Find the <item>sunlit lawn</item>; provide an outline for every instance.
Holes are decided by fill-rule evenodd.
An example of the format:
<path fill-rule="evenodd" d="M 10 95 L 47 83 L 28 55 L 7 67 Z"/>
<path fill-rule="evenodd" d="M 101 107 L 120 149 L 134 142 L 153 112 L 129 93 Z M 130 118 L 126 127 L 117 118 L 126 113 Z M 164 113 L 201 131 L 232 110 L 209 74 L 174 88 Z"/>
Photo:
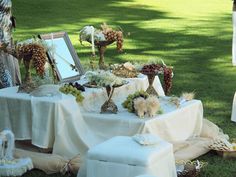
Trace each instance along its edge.
<path fill-rule="evenodd" d="M 17 29 L 14 34 L 16 40 L 23 40 L 29 38 L 34 35 L 59 31 L 67 31 L 78 54 L 83 63 L 88 63 L 91 54 L 89 45 L 84 46 L 80 45 L 78 38 L 78 33 L 81 28 L 86 25 L 93 25 L 98 27 L 103 21 L 113 26 L 119 26 L 124 30 L 125 38 L 124 52 L 120 54 L 115 51 L 115 45 L 109 47 L 106 53 L 106 61 L 114 63 L 128 61 L 134 61 L 145 62 L 151 59 L 163 58 L 168 65 L 173 65 L 175 74 L 172 94 L 178 95 L 185 91 L 196 91 L 198 99 L 201 99 L 204 105 L 204 113 L 205 117 L 217 124 L 227 133 L 232 137 L 236 137 L 236 124 L 230 122 L 231 111 L 233 96 L 236 89 L 236 69 L 231 66 L 231 42 L 232 38 L 231 19 L 231 0 L 176 0 L 172 1 L 166 0 L 86 0 L 39 0 L 35 1 L 23 0 L 13 0 L 14 9 L 14 13 L 17 19 Z M 236 176 L 236 161 L 230 160 L 223 160 L 219 157 L 211 153 L 200 158 L 210 163 L 200 176 L 213 177 L 232 177 Z M 35 171 L 26 174 L 25 176 L 46 176 L 42 172 Z"/>

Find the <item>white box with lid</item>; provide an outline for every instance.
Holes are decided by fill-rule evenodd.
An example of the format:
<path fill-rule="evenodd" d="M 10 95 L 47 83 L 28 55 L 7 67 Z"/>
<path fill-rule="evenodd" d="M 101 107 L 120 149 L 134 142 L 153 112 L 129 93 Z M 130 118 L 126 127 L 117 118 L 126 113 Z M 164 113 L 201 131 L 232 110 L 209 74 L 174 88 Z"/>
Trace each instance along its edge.
<path fill-rule="evenodd" d="M 117 136 L 98 145 L 92 148 L 88 151 L 87 160 L 87 177 L 133 177 L 137 176 L 141 174 L 149 174 L 153 176 L 162 177 L 177 177 L 176 172 L 175 163 L 172 144 L 171 144 L 160 139 L 160 140 L 157 144 L 144 146 L 134 141 L 132 137 L 121 136 Z"/>

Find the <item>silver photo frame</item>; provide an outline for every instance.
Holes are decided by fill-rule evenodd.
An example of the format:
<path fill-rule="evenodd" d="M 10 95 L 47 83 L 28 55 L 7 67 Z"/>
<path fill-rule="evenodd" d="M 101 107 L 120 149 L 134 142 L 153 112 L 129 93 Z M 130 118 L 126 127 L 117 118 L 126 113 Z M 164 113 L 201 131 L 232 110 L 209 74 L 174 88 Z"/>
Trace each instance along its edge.
<path fill-rule="evenodd" d="M 41 34 L 40 33 L 39 38 L 43 40 L 49 49 L 47 53 L 49 60 L 50 63 L 55 71 L 57 76 L 56 76 L 59 82 L 72 82 L 80 79 L 81 75 L 85 74 L 84 73 L 84 70 L 80 62 L 80 60 L 76 53 L 76 52 L 71 42 L 67 33 L 65 32 L 57 32 L 55 33 L 45 34 Z"/>

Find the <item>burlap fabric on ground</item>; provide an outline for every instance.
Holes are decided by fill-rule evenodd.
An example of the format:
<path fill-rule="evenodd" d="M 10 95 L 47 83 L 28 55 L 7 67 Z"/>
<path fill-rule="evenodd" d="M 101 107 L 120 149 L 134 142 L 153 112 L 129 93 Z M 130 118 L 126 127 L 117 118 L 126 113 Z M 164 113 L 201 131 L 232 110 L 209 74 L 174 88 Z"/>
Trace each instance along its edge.
<path fill-rule="evenodd" d="M 35 152 L 27 150 L 17 149 L 16 147 L 14 154 L 14 156 L 18 158 L 25 157 L 29 157 L 31 158 L 33 162 L 34 168 L 39 169 L 43 171 L 48 174 L 59 173 L 57 172 L 65 173 L 67 172 L 76 174 L 78 172 L 81 162 L 80 156 L 78 155 L 73 158 L 69 160 L 67 160 L 60 156 L 55 154 L 51 154 Z"/>
<path fill-rule="evenodd" d="M 206 119 L 204 119 L 201 133 L 200 137 L 195 137 L 183 142 L 172 142 L 174 146 L 174 151 L 175 159 L 176 161 L 183 160 L 191 160 L 196 158 L 208 152 L 209 150 L 208 146 L 211 144 L 214 139 L 221 138 L 228 140 L 229 139 L 228 135 L 225 135 L 220 128 L 213 123 Z"/>

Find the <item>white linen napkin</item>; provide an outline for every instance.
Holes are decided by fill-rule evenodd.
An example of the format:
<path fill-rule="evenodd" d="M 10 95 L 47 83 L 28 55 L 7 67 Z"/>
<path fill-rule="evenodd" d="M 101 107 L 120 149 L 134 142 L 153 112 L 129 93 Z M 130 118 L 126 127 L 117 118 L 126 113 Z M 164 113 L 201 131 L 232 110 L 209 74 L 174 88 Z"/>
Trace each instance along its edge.
<path fill-rule="evenodd" d="M 132 137 L 134 141 L 136 141 L 138 144 L 143 145 L 153 145 L 158 144 L 161 140 L 158 136 L 151 134 L 137 134 Z"/>

